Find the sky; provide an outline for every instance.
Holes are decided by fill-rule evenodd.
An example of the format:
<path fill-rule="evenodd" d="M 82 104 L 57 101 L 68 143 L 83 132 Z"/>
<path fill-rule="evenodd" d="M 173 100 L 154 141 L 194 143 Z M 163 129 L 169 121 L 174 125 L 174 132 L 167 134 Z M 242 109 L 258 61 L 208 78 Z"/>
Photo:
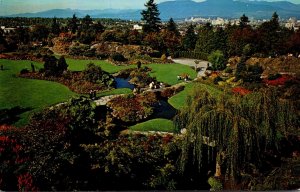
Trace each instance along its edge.
<path fill-rule="evenodd" d="M 98 9 L 115 8 L 122 9 L 120 8 L 127 9 L 141 9 L 147 0 L 0 0 L 0 15 L 9 15 L 19 13 L 36 12 L 43 11 L 51 9 L 59 8 L 64 9 L 64 8 L 79 9 Z M 286 0 L 295 3 L 300 4 L 300 0 Z M 169 0 L 156 0 L 156 3 L 164 2 Z M 200 2 L 205 0 L 193 0 Z M 270 1 L 280 1 L 278 0 L 267 0 Z"/>

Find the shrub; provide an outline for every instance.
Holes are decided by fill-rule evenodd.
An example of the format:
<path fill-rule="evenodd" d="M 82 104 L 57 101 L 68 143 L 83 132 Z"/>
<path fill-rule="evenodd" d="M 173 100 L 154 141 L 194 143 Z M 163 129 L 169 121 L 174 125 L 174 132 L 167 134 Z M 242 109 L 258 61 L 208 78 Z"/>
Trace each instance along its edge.
<path fill-rule="evenodd" d="M 215 84 L 219 84 L 217 83 L 223 80 L 220 76 L 216 76 L 218 77 L 215 77 L 213 81 L 214 83 Z"/>
<path fill-rule="evenodd" d="M 29 70 L 25 68 L 26 69 L 22 69 L 20 72 L 21 76 L 23 74 L 25 74 L 29 73 Z"/>
<path fill-rule="evenodd" d="M 168 88 L 166 89 L 161 92 L 161 96 L 165 98 L 169 98 L 173 96 L 175 93 L 174 89 L 172 88 Z"/>
<path fill-rule="evenodd" d="M 114 53 L 111 57 L 114 61 L 123 62 L 127 61 L 127 60 L 122 54 L 118 53 Z"/>
<path fill-rule="evenodd" d="M 62 75 L 64 71 L 66 71 L 68 66 L 66 62 L 64 57 L 63 56 L 59 59 L 58 59 L 54 56 L 45 56 L 44 59 L 44 67 L 45 75 L 48 76 L 58 76 Z"/>
<path fill-rule="evenodd" d="M 282 75 L 277 73 L 278 74 L 271 74 L 268 76 L 268 80 L 274 80 L 279 78 L 283 76 Z"/>
<path fill-rule="evenodd" d="M 223 70 L 225 67 L 226 59 L 223 53 L 219 50 L 212 52 L 208 57 L 208 61 L 212 63 L 212 66 L 214 70 Z"/>
<path fill-rule="evenodd" d="M 208 180 L 208 183 L 211 187 L 211 191 L 221 191 L 223 188 L 222 183 L 215 178 L 214 177 L 210 177 Z"/>
<path fill-rule="evenodd" d="M 111 87 L 114 85 L 114 78 L 108 73 L 102 70 L 101 67 L 94 65 L 96 64 L 91 63 L 89 64 L 88 64 L 86 69 L 82 72 L 85 80 L 93 83 L 102 84 L 106 86 Z"/>
<path fill-rule="evenodd" d="M 153 104 L 157 102 L 157 99 L 155 93 L 149 92 L 150 93 L 145 93 L 142 95 L 131 95 L 121 96 L 114 98 L 110 101 L 109 100 L 108 105 L 112 110 L 112 115 L 116 118 L 125 122 L 137 122 L 144 119 L 148 118 L 149 116 L 153 114 Z"/>
<path fill-rule="evenodd" d="M 106 59 L 110 56 L 106 53 L 95 53 L 95 56 L 100 59 Z"/>
<path fill-rule="evenodd" d="M 140 69 L 142 64 L 141 63 L 139 60 L 137 63 L 137 68 Z"/>
<path fill-rule="evenodd" d="M 223 71 L 226 73 L 232 73 L 234 71 L 229 67 L 228 67 Z"/>
<path fill-rule="evenodd" d="M 168 60 L 167 59 L 167 56 L 164 54 L 161 55 L 161 60 L 164 61 Z"/>
<path fill-rule="evenodd" d="M 150 57 L 159 58 L 162 56 L 162 53 L 158 51 L 156 51 L 149 53 L 149 55 Z"/>
<path fill-rule="evenodd" d="M 242 96 L 246 95 L 250 93 L 251 93 L 251 91 L 245 88 L 241 87 L 236 87 L 232 89 L 232 92 L 236 94 L 238 94 Z"/>

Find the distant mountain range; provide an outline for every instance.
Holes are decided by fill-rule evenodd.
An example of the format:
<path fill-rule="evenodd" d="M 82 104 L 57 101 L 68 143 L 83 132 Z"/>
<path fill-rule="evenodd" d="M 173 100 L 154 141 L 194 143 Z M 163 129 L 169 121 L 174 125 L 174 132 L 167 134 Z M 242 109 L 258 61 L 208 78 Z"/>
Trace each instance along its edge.
<path fill-rule="evenodd" d="M 300 19 L 300 4 L 295 4 L 285 1 L 272 2 L 262 1 L 238 0 L 207 0 L 203 2 L 195 2 L 191 0 L 172 0 L 174 1 L 169 1 L 158 4 L 161 15 L 160 16 L 162 20 L 167 20 L 171 17 L 175 19 L 182 19 L 192 17 L 215 17 L 238 18 L 245 13 L 248 17 L 252 17 L 258 19 L 266 19 L 270 18 L 275 10 L 281 18 L 295 17 Z M 88 14 L 94 18 L 117 18 L 131 20 L 140 20 L 141 16 L 140 14 L 141 10 L 131 9 L 115 9 L 93 10 L 84 10 L 62 9 L 54 9 L 35 13 L 28 13 L 9 15 L 11 17 L 55 17 L 64 18 L 71 17 L 75 13 L 79 17 L 83 17 Z"/>

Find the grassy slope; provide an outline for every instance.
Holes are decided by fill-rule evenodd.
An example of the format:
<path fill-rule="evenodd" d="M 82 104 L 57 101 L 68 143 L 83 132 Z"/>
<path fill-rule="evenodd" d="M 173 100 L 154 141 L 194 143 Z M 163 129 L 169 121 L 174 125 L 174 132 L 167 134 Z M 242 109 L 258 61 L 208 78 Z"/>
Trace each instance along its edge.
<path fill-rule="evenodd" d="M 124 94 L 128 94 L 132 93 L 132 90 L 128 88 L 121 88 L 117 89 L 114 89 L 109 91 L 105 91 L 98 94 L 96 95 L 99 97 L 107 96 L 112 95 Z"/>
<path fill-rule="evenodd" d="M 203 88 L 209 91 L 210 93 L 218 95 L 222 94 L 222 91 L 210 85 L 199 83 L 190 83 L 186 85 L 184 90 L 181 92 L 175 95 L 168 100 L 168 101 L 174 108 L 179 109 L 185 106 L 186 104 L 186 100 L 188 95 L 190 95 L 195 87 Z"/>
<path fill-rule="evenodd" d="M 72 92 L 66 87 L 58 83 L 38 80 L 34 80 L 19 78 L 16 77 L 20 70 L 26 68 L 31 70 L 30 63 L 34 63 L 36 70 L 43 67 L 43 64 L 30 61 L 20 61 L 0 60 L 0 64 L 4 65 L 5 70 L 0 72 L 0 109 L 18 106 L 25 108 L 30 108 L 33 110 L 38 110 L 47 106 L 67 100 L 70 97 L 77 94 Z M 190 67 L 178 64 L 151 64 L 146 66 L 153 68 L 151 75 L 156 76 L 158 80 L 172 85 L 178 83 L 177 79 L 177 75 L 184 73 L 190 74 L 192 78 L 196 77 L 196 74 Z M 105 61 L 97 60 L 82 60 L 66 59 L 70 70 L 79 71 L 83 70 L 88 63 L 92 62 L 102 67 L 102 69 L 110 73 L 114 73 L 126 68 L 135 67 L 134 65 L 130 66 L 115 66 Z M 118 89 L 98 94 L 98 96 L 103 96 L 117 94 L 126 94 L 132 92 L 128 89 Z M 26 124 L 29 115 L 33 111 L 29 111 L 21 115 L 21 121 L 16 125 L 22 125 Z"/>
<path fill-rule="evenodd" d="M 25 108 L 29 108 L 35 110 L 51 105 L 62 102 L 66 100 L 75 94 L 66 87 L 58 83 L 39 80 L 35 80 L 19 78 L 16 75 L 24 68 L 31 69 L 30 63 L 34 63 L 37 69 L 42 67 L 42 65 L 38 63 L 29 61 L 20 61 L 0 60 L 0 64 L 3 64 L 5 69 L 4 71 L 0 71 L 0 109 L 9 108 L 13 107 L 18 106 Z M 24 118 L 20 124 L 26 123 L 27 116 L 30 115 L 28 111 L 21 116 Z"/>
<path fill-rule="evenodd" d="M 130 127 L 130 130 L 133 131 L 153 131 L 170 132 L 175 132 L 173 122 L 171 120 L 163 119 L 154 119 L 152 120 L 151 120 L 141 123 L 135 125 Z"/>
<path fill-rule="evenodd" d="M 152 68 L 151 76 L 153 76 L 157 78 L 157 80 L 172 85 L 182 82 L 177 80 L 177 76 L 185 73 L 190 75 L 192 80 L 193 79 L 196 78 L 197 74 L 195 71 L 188 66 L 187 66 L 180 64 L 149 64 L 148 67 Z"/>

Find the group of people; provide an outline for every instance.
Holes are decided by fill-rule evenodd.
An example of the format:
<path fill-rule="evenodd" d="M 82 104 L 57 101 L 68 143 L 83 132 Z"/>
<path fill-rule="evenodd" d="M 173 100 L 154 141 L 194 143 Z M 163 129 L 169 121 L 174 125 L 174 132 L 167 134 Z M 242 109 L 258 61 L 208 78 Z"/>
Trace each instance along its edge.
<path fill-rule="evenodd" d="M 162 83 L 156 83 L 152 81 L 149 85 L 150 90 L 151 89 L 155 89 L 164 88 L 164 84 Z"/>
<path fill-rule="evenodd" d="M 190 80 L 190 76 L 188 75 L 183 76 L 179 75 L 177 76 L 177 80 L 182 80 L 186 81 Z"/>

